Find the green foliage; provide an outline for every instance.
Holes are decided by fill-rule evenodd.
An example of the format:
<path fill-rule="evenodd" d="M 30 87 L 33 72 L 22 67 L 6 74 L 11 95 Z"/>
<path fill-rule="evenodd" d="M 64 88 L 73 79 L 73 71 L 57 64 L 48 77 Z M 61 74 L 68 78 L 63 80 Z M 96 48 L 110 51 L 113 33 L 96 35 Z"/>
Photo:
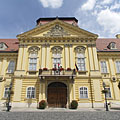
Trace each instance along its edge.
<path fill-rule="evenodd" d="M 78 105 L 78 102 L 76 100 L 72 100 L 70 107 L 72 109 L 77 109 Z"/>
<path fill-rule="evenodd" d="M 45 109 L 47 105 L 46 101 L 45 100 L 41 100 L 39 103 L 39 109 Z"/>

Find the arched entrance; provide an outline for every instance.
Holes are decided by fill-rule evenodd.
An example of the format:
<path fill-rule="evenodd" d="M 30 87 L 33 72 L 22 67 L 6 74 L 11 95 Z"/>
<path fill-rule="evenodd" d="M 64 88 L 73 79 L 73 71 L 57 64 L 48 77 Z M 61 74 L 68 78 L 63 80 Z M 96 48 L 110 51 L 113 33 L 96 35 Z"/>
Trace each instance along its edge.
<path fill-rule="evenodd" d="M 52 82 L 54 83 L 50 83 L 48 86 L 47 93 L 47 98 L 48 106 L 51 107 L 59 107 L 63 108 L 66 107 L 67 101 L 67 87 L 64 83 L 58 82 Z"/>

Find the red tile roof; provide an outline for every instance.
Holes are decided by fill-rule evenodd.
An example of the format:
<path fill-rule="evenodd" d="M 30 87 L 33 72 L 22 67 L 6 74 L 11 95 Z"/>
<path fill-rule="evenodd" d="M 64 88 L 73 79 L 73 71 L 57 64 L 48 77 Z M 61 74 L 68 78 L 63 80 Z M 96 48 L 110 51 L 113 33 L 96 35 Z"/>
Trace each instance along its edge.
<path fill-rule="evenodd" d="M 98 38 L 96 41 L 96 47 L 98 51 L 111 51 L 109 52 L 114 51 L 120 51 L 120 39 L 114 38 Z M 108 44 L 112 42 L 115 42 L 116 44 L 116 49 L 110 49 L 106 46 L 110 45 Z"/>
<path fill-rule="evenodd" d="M 0 43 L 5 43 L 6 44 L 8 48 L 7 48 L 4 50 L 0 50 L 1 53 L 3 51 L 8 52 L 15 52 L 16 51 L 17 52 L 18 51 L 18 47 L 19 43 L 18 39 L 0 39 Z"/>
<path fill-rule="evenodd" d="M 102 52 L 107 51 L 111 51 L 109 52 L 114 51 L 120 51 L 120 39 L 112 38 L 98 38 L 96 41 L 96 46 L 98 51 L 104 51 Z M 19 43 L 18 39 L 0 39 L 0 44 L 2 42 L 6 44 L 6 45 L 9 47 L 4 50 L 0 50 L 1 53 L 3 51 L 8 52 L 6 51 L 11 52 L 13 51 L 14 53 L 16 51 L 17 52 L 19 47 Z M 110 49 L 106 46 L 110 45 L 108 44 L 112 42 L 115 42 L 116 44 L 116 48 L 118 49 Z"/>

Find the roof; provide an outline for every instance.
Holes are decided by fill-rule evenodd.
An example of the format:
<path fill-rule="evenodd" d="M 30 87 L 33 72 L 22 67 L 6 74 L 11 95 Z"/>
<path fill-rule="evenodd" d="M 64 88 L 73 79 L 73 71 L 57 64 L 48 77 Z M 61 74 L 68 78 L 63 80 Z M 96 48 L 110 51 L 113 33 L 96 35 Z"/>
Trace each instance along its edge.
<path fill-rule="evenodd" d="M 112 38 L 98 38 L 96 41 L 96 47 L 98 51 L 105 52 L 120 51 L 120 39 Z M 0 50 L 0 52 L 17 52 L 19 47 L 19 43 L 18 39 L 0 39 L 0 44 L 2 42 L 6 44 L 8 47 L 8 48 L 4 50 Z M 108 44 L 112 42 L 115 42 L 116 44 L 116 48 L 118 49 L 110 49 L 106 46 L 110 45 Z"/>
<path fill-rule="evenodd" d="M 96 41 L 96 47 L 98 51 L 106 52 L 105 51 L 111 52 L 114 51 L 120 51 L 120 39 L 112 38 L 98 38 Z M 116 49 L 110 49 L 107 47 L 111 42 L 115 42 L 116 44 Z"/>
<path fill-rule="evenodd" d="M 8 48 L 7 48 L 4 50 L 0 50 L 0 52 L 14 52 L 18 51 L 18 47 L 19 43 L 18 39 L 0 39 L 0 43 L 5 43 L 6 44 Z"/>
<path fill-rule="evenodd" d="M 77 22 L 79 21 L 74 17 L 48 17 L 46 18 L 40 18 L 36 20 L 36 21 L 38 25 L 39 21 L 51 21 L 56 19 L 63 20 L 75 20 Z"/>

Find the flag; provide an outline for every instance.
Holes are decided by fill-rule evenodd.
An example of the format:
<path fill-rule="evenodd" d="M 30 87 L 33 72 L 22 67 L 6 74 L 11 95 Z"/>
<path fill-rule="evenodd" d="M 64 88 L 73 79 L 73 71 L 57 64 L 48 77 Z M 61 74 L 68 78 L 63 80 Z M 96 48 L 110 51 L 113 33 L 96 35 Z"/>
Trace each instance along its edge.
<path fill-rule="evenodd" d="M 75 64 L 76 69 L 78 72 L 78 67 L 76 63 Z"/>

